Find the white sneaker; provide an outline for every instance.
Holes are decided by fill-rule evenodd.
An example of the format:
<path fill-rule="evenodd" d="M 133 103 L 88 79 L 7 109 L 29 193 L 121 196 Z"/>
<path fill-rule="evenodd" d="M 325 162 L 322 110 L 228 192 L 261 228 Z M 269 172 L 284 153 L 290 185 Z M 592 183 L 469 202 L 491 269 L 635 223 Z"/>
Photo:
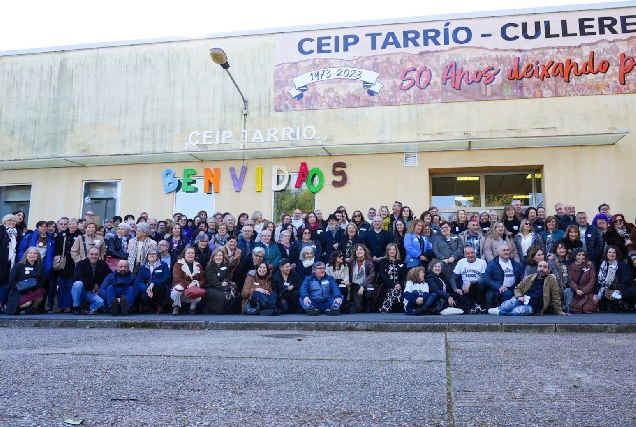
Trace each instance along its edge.
<path fill-rule="evenodd" d="M 488 313 L 492 315 L 499 315 L 499 310 L 500 312 L 499 308 L 492 308 L 488 310 Z"/>

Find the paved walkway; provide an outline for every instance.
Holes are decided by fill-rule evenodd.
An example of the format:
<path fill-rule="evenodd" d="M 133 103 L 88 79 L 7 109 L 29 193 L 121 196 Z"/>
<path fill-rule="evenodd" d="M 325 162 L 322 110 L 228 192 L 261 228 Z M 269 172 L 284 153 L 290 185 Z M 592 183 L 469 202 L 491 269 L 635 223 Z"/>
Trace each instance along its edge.
<path fill-rule="evenodd" d="M 68 427 L 64 419 L 85 420 L 86 427 L 277 426 L 416 427 L 420 426 L 461 427 L 557 426 L 562 427 L 626 427 L 636 425 L 635 400 L 636 360 L 633 356 L 635 334 L 575 333 L 430 332 L 426 333 L 305 331 L 240 331 L 173 330 L 0 328 L 0 362 L 6 374 L 0 376 L 0 425 L 10 427 Z"/>

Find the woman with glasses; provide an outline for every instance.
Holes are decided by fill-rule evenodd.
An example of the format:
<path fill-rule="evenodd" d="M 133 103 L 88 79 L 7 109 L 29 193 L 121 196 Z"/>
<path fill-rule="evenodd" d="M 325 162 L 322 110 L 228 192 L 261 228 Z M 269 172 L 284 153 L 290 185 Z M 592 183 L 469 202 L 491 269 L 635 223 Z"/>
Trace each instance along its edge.
<path fill-rule="evenodd" d="M 163 306 L 166 299 L 167 290 L 172 280 L 172 274 L 170 269 L 166 263 L 160 260 L 159 250 L 150 247 L 146 254 L 146 262 L 139 267 L 139 271 L 135 283 L 135 288 L 140 297 L 142 312 L 146 312 L 155 311 L 157 315 L 164 313 Z"/>
<path fill-rule="evenodd" d="M 322 254 L 322 247 L 320 241 L 312 239 L 312 231 L 308 228 L 302 229 L 302 234 L 300 240 L 294 243 L 299 254 L 306 247 L 311 247 L 314 254 Z M 293 260 L 295 262 L 299 260 Z"/>
<path fill-rule="evenodd" d="M 534 247 L 542 248 L 546 247 L 541 236 L 535 232 L 532 223 L 527 219 L 523 219 L 520 224 L 520 231 L 515 237 L 515 243 L 519 252 L 520 260 L 522 264 L 525 263 L 529 250 Z"/>
<path fill-rule="evenodd" d="M 628 259 L 629 256 L 626 245 L 630 238 L 630 234 L 634 226 L 626 221 L 623 214 L 618 213 L 612 216 L 610 220 L 610 224 L 605 235 L 607 244 L 617 247 L 624 259 Z"/>
<path fill-rule="evenodd" d="M 445 221 L 440 226 L 443 235 L 437 237 L 433 243 L 433 252 L 435 253 L 435 257 L 441 261 L 443 265 L 443 270 L 442 274 L 447 283 L 451 283 L 453 272 L 458 260 L 463 256 L 463 243 L 459 237 L 451 233 L 451 224 Z"/>
<path fill-rule="evenodd" d="M 364 216 L 360 210 L 355 210 L 352 215 L 352 223 L 356 225 L 358 231 L 358 235 L 362 238 L 366 232 L 370 230 L 371 224 L 365 220 Z"/>

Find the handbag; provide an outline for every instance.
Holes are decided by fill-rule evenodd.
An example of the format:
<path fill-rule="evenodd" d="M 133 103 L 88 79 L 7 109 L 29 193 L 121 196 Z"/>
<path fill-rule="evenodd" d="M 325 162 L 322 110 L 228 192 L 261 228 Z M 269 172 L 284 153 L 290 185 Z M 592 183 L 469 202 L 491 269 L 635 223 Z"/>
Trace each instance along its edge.
<path fill-rule="evenodd" d="M 35 290 L 37 287 L 37 279 L 33 278 L 28 278 L 17 282 L 17 288 L 18 292 L 22 294 L 26 294 L 31 292 Z"/>
<path fill-rule="evenodd" d="M 254 298 L 250 297 L 244 308 L 244 313 L 250 315 L 254 315 L 259 313 L 261 308 L 260 305 Z"/>
<path fill-rule="evenodd" d="M 193 287 L 186 288 L 184 292 L 184 295 L 186 299 L 190 300 L 194 300 L 198 298 L 202 298 L 205 294 L 205 290 L 197 286 L 191 286 Z"/>
<path fill-rule="evenodd" d="M 64 237 L 62 249 L 63 249 L 62 255 L 60 255 L 54 256 L 53 260 L 52 269 L 55 270 L 62 270 L 65 268 L 66 262 L 66 255 L 65 257 L 64 252 L 66 249 L 66 244 L 65 246 L 67 236 L 65 235 Z"/>

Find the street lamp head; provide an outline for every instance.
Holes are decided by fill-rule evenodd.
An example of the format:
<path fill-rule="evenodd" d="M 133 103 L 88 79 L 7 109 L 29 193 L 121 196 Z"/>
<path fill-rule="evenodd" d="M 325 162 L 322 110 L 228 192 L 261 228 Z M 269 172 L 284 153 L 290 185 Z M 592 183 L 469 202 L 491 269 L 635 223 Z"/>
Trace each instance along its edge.
<path fill-rule="evenodd" d="M 220 65 L 224 69 L 228 69 L 230 66 L 226 54 L 221 46 L 215 46 L 210 49 L 210 55 L 213 62 Z"/>

